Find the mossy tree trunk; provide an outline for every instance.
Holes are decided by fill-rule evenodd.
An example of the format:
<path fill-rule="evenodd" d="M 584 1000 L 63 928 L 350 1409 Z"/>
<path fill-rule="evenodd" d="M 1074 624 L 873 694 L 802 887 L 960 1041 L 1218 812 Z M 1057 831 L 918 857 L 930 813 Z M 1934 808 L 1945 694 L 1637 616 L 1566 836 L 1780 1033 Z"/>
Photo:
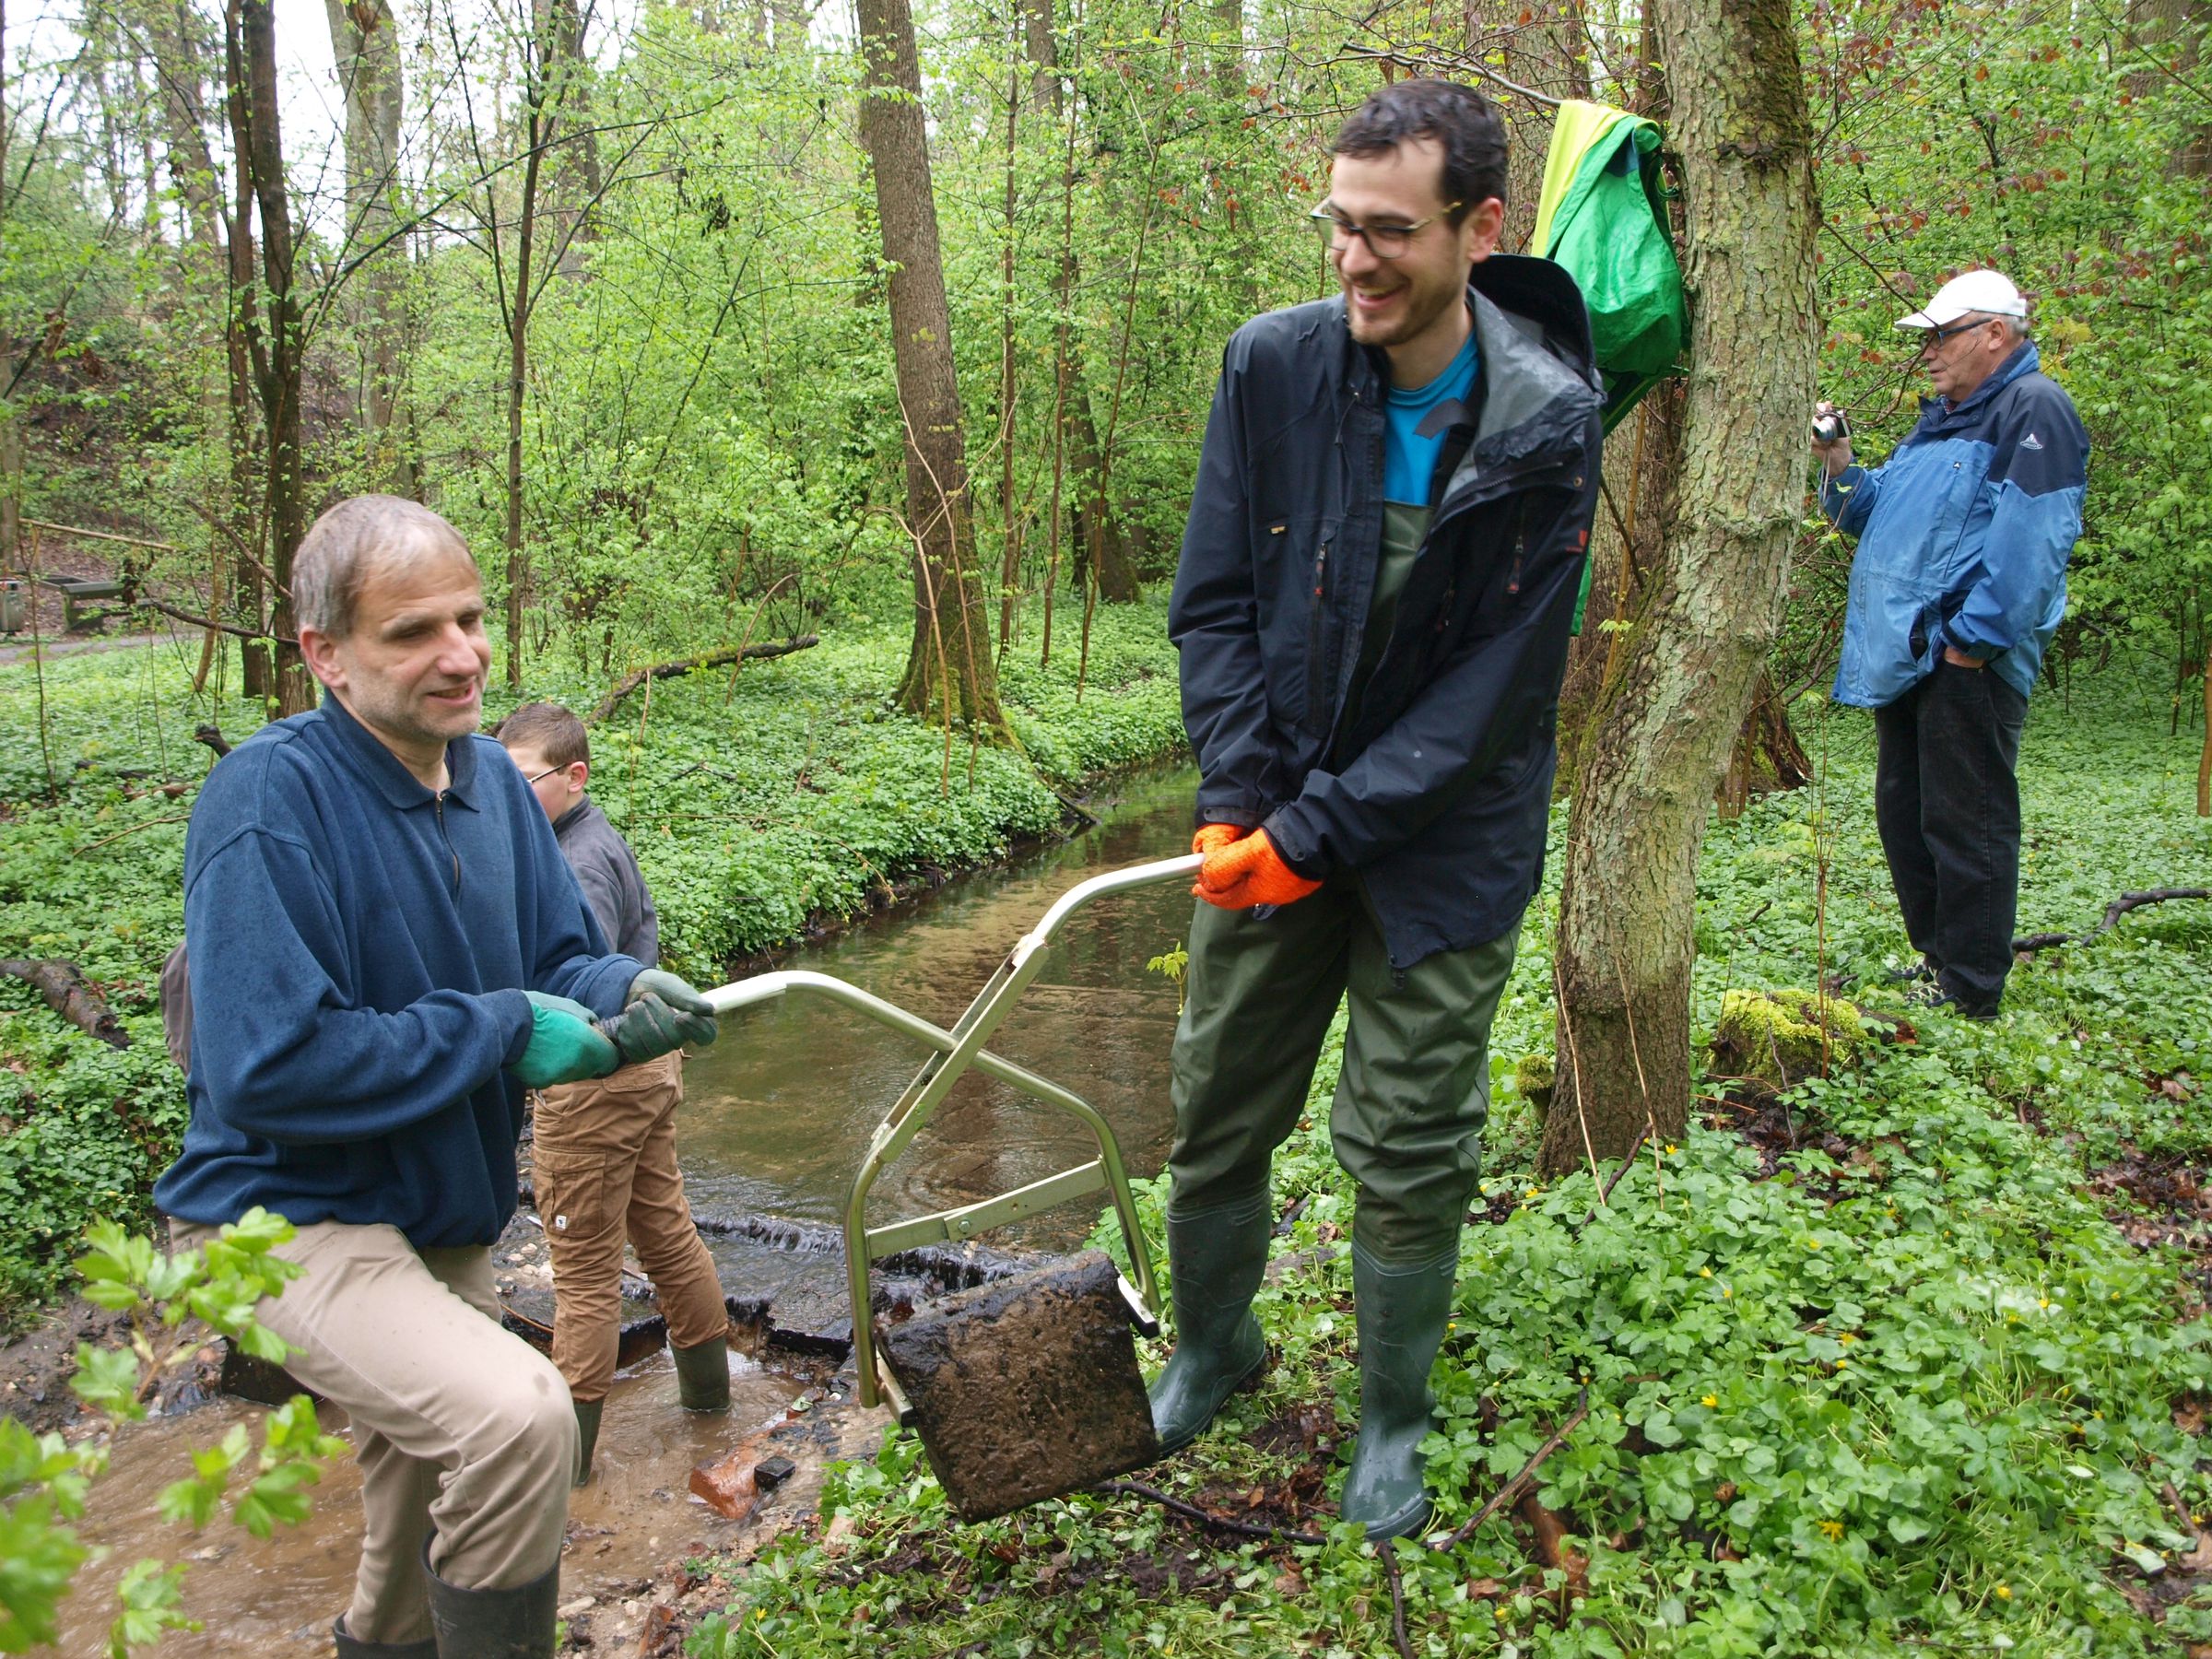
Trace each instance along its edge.
<path fill-rule="evenodd" d="M 1615 673 L 1601 695 L 1571 812 L 1555 968 L 1560 994 L 1557 1093 L 1547 1119 L 1541 1161 L 1549 1172 L 1626 1152 L 1649 1122 L 1663 1137 L 1679 1135 L 1687 1118 L 1690 1068 L 1689 993 L 1697 854 L 1714 795 L 1780 620 L 1789 550 L 1806 495 L 1804 429 L 1815 388 L 1814 236 L 1817 223 L 1808 122 L 1790 6 L 1783 0 L 1653 0 L 1661 62 L 1667 65 L 1685 196 L 1686 277 L 1692 314 L 1680 479 L 1660 559 Z"/>
<path fill-rule="evenodd" d="M 263 334 L 251 355 L 266 441 L 266 524 L 270 599 L 269 629 L 276 638 L 273 688 L 280 716 L 312 708 L 320 692 L 292 643 L 298 630 L 289 592 L 292 560 L 307 526 L 303 425 L 304 322 L 295 283 L 295 230 L 291 222 L 280 120 L 273 0 L 241 0 L 234 11 L 236 49 L 228 54 L 232 76 L 242 75 L 246 147 L 240 169 L 251 180 L 261 224 Z"/>
<path fill-rule="evenodd" d="M 997 703 L 988 601 L 978 563 L 937 218 L 935 208 L 913 24 L 908 0 L 858 0 L 864 82 L 859 133 L 872 170 L 884 257 L 890 269 L 888 292 L 896 380 L 904 431 L 907 528 L 913 543 L 916 625 L 898 698 L 904 709 L 925 717 L 963 718 L 1000 735 L 1006 729 Z"/>

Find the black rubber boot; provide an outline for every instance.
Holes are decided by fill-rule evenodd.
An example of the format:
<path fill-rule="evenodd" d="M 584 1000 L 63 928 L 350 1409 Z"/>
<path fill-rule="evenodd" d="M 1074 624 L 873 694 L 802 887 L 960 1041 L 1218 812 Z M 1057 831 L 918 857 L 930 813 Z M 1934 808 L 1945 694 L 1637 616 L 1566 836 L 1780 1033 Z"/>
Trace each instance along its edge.
<path fill-rule="evenodd" d="M 356 1640 L 346 1630 L 342 1614 L 333 1624 L 335 1659 L 439 1659 L 438 1646 L 434 1638 L 402 1643 L 372 1643 Z"/>
<path fill-rule="evenodd" d="M 1360 1422 L 1339 1510 L 1344 1519 L 1361 1523 L 1370 1541 L 1408 1535 L 1426 1526 L 1431 1508 L 1419 1446 L 1431 1429 L 1433 1399 L 1428 1382 L 1450 1312 L 1458 1256 L 1456 1240 L 1452 1251 L 1425 1265 L 1406 1267 L 1380 1264 L 1355 1241 L 1352 1250 L 1361 1382 Z"/>
<path fill-rule="evenodd" d="M 580 1488 L 587 1484 L 591 1477 L 594 1449 L 603 1417 L 604 1400 L 586 1401 L 575 1400 L 572 1404 L 579 1430 L 579 1457 L 572 1485 Z"/>
<path fill-rule="evenodd" d="M 512 1589 L 465 1590 L 447 1583 L 429 1567 L 427 1539 L 423 1559 L 434 1630 L 436 1659 L 550 1659 L 555 1652 L 559 1570 L 558 1563 L 534 1582 Z"/>
<path fill-rule="evenodd" d="M 677 1375 L 679 1405 L 689 1411 L 711 1412 L 725 1410 L 731 1403 L 726 1338 L 717 1337 L 689 1348 L 670 1347 Z"/>
<path fill-rule="evenodd" d="M 1271 1228 L 1269 1200 L 1264 1193 L 1235 1204 L 1182 1214 L 1169 1212 L 1166 1224 L 1177 1343 L 1165 1367 L 1147 1390 L 1161 1451 L 1170 1453 L 1191 1442 L 1204 1430 L 1231 1394 L 1260 1372 L 1265 1359 L 1265 1339 L 1250 1307 L 1264 1273 Z"/>

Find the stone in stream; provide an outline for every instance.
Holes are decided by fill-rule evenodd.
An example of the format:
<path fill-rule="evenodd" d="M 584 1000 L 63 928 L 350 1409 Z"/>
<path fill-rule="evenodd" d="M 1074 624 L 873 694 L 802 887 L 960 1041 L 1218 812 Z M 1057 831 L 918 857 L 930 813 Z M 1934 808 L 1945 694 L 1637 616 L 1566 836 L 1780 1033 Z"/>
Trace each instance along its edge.
<path fill-rule="evenodd" d="M 947 1496 L 964 1519 L 978 1522 L 1144 1465 L 1160 1456 L 1115 1266 L 1102 1252 L 1089 1250 L 1028 1273 L 957 1293 L 880 1332 L 882 1353 L 913 1407 L 915 1426 Z"/>

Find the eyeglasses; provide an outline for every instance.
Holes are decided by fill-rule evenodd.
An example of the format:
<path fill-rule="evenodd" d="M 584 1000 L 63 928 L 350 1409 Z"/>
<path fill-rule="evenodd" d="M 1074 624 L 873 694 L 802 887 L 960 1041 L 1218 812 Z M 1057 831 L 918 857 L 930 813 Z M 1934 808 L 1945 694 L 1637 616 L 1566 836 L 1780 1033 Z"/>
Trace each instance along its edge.
<path fill-rule="evenodd" d="M 1332 205 L 1325 202 L 1312 210 L 1309 217 L 1325 250 L 1335 253 L 1346 250 L 1354 237 L 1363 239 L 1370 252 L 1380 260 L 1395 260 L 1406 252 L 1414 236 L 1428 226 L 1459 209 L 1461 203 L 1454 200 L 1437 212 L 1409 224 L 1360 225 L 1343 218 Z"/>
<path fill-rule="evenodd" d="M 1940 348 L 1943 344 L 1953 336 L 1968 333 L 2003 319 L 1992 316 L 1930 328 L 1918 348 L 1920 355 L 1925 355 Z"/>
<path fill-rule="evenodd" d="M 557 765 L 548 768 L 526 778 L 525 782 L 532 785 L 546 777 L 565 770 L 564 766 Z"/>

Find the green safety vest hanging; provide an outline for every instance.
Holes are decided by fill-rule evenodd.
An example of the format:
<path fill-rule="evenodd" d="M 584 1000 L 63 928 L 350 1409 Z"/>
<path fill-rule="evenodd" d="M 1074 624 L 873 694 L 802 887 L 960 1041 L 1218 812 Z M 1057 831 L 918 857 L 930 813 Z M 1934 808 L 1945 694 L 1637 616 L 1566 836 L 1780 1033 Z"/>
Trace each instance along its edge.
<path fill-rule="evenodd" d="M 1654 122 L 1609 106 L 1571 100 L 1560 106 L 1555 122 L 1530 250 L 1557 262 L 1576 279 L 1590 315 L 1594 356 L 1605 383 L 1604 429 L 1609 432 L 1646 392 L 1675 370 L 1688 327 L 1682 279 L 1669 232 L 1658 154 L 1662 131 Z M 1573 628 L 1579 634 L 1591 578 L 1586 565 Z"/>

